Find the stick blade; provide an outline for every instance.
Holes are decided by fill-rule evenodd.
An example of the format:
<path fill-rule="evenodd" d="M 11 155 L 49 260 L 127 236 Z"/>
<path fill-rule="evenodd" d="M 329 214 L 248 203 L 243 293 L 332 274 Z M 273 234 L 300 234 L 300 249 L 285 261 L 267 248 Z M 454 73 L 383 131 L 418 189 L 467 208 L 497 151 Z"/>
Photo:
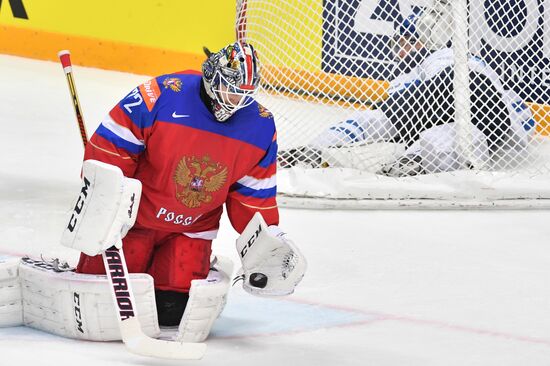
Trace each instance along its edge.
<path fill-rule="evenodd" d="M 120 326 L 123 341 L 129 351 L 135 354 L 151 357 L 158 358 L 181 360 L 198 360 L 202 358 L 206 351 L 206 344 L 202 343 L 187 343 L 172 341 L 168 341 L 151 338 L 144 334 L 141 329 L 138 319 L 134 317 L 121 321 Z"/>

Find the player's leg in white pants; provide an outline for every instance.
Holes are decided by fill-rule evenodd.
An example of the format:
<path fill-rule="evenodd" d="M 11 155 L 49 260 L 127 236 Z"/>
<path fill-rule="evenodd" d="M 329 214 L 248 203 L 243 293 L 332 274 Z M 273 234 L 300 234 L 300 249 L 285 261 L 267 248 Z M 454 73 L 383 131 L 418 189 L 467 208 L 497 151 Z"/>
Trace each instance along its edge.
<path fill-rule="evenodd" d="M 308 167 L 346 167 L 370 170 L 370 168 L 379 164 L 377 156 L 381 149 L 371 152 L 373 143 L 391 140 L 398 132 L 381 110 L 366 110 L 356 112 L 350 115 L 349 118 L 324 130 L 307 145 L 280 151 L 279 160 L 281 167 L 289 167 L 297 165 L 304 165 Z M 391 149 L 385 148 L 383 161 L 392 160 L 395 148 Z"/>
<path fill-rule="evenodd" d="M 390 121 L 381 110 L 367 110 L 355 112 L 347 119 L 325 130 L 312 141 L 311 146 L 318 148 L 341 146 L 354 143 L 363 142 L 372 142 L 388 140 L 394 137 L 397 133 L 397 131 Z"/>
<path fill-rule="evenodd" d="M 382 168 L 379 173 L 390 176 L 402 176 L 453 171 L 461 169 L 468 169 L 472 166 L 480 167 L 486 165 L 490 159 L 489 149 L 485 135 L 475 126 L 471 125 L 472 141 L 470 146 L 471 152 L 469 155 L 462 151 L 457 136 L 457 127 L 455 123 L 449 123 L 432 127 L 420 133 L 418 140 L 409 147 L 402 156 L 395 161 Z"/>

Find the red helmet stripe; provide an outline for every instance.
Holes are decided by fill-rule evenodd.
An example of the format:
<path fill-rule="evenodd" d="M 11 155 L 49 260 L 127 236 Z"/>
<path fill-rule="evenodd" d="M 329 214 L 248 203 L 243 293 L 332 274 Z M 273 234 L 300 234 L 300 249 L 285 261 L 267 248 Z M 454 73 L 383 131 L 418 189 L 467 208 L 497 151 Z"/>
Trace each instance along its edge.
<path fill-rule="evenodd" d="M 245 70 L 245 79 L 243 85 L 241 85 L 241 88 L 250 90 L 254 90 L 253 81 L 253 56 L 250 47 L 247 45 L 245 45 L 241 42 L 239 42 L 243 53 L 245 57 L 245 64 L 244 62 Z"/>
<path fill-rule="evenodd" d="M 246 84 L 252 85 L 253 74 L 252 55 L 247 54 L 246 57 L 247 71 L 247 79 L 248 83 Z"/>

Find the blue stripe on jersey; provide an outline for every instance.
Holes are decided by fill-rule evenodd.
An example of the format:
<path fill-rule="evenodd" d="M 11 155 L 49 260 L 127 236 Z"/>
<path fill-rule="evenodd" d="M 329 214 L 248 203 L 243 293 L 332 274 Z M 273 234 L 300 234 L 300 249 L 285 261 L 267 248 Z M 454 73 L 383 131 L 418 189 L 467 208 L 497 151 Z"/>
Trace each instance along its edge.
<path fill-rule="evenodd" d="M 276 186 L 271 188 L 266 189 L 262 189 L 256 190 L 238 183 L 235 183 L 232 188 L 239 193 L 245 196 L 257 198 L 271 198 L 276 196 L 276 190 L 277 192 Z"/>
<path fill-rule="evenodd" d="M 118 136 L 101 124 L 100 124 L 95 133 L 112 143 L 118 148 L 121 148 L 133 154 L 138 154 L 144 151 L 145 146 L 135 144 L 128 141 Z"/>
<path fill-rule="evenodd" d="M 338 127 L 332 127 L 329 129 L 334 130 L 337 132 L 343 132 L 350 140 L 351 138 L 351 142 L 358 142 L 359 140 L 356 134 L 352 131 L 342 126 Z"/>
<path fill-rule="evenodd" d="M 273 141 L 268 150 L 266 154 L 259 163 L 258 165 L 263 168 L 267 168 L 268 167 L 272 164 L 276 162 L 277 158 L 277 155 L 278 145 L 276 141 Z"/>
<path fill-rule="evenodd" d="M 529 109 L 529 108 L 526 104 L 521 101 L 517 101 L 512 103 L 512 106 L 516 112 L 520 113 L 524 111 L 525 110 Z"/>
<path fill-rule="evenodd" d="M 417 86 L 423 81 L 419 79 L 414 79 L 412 82 L 404 83 L 404 89 L 410 88 L 408 87 L 415 85 L 413 86 Z"/>
<path fill-rule="evenodd" d="M 173 123 L 213 133 L 248 143 L 263 150 L 267 150 L 271 143 L 275 131 L 273 121 L 267 121 L 258 115 L 248 114 L 248 116 L 238 115 L 239 110 L 235 115 L 225 122 L 212 121 L 200 116 L 195 117 L 191 112 L 186 112 L 191 117 L 178 119 L 164 118 L 158 122 Z M 257 108 L 256 102 L 244 109 L 250 109 Z"/>
<path fill-rule="evenodd" d="M 174 74 L 173 76 L 182 80 L 181 92 L 172 92 L 168 89 L 163 94 L 163 100 L 157 101 L 158 108 L 156 116 L 158 122 L 171 123 L 190 127 L 224 136 L 248 143 L 261 149 L 267 151 L 271 144 L 275 133 L 275 125 L 272 116 L 264 111 L 261 113 L 267 117 L 262 116 L 257 102 L 239 110 L 225 122 L 218 122 L 207 108 L 200 97 L 200 88 L 201 76 L 189 74 Z M 187 115 L 190 117 L 178 118 L 173 117 L 174 112 L 180 115 Z"/>
<path fill-rule="evenodd" d="M 358 129 L 360 130 L 358 131 L 362 134 L 364 133 L 364 129 L 357 121 L 350 119 L 348 120 L 346 120 L 345 123 L 356 127 Z"/>
<path fill-rule="evenodd" d="M 532 118 L 527 121 L 524 121 L 522 124 L 525 131 L 529 131 L 530 130 L 534 127 L 535 127 L 536 121 Z"/>

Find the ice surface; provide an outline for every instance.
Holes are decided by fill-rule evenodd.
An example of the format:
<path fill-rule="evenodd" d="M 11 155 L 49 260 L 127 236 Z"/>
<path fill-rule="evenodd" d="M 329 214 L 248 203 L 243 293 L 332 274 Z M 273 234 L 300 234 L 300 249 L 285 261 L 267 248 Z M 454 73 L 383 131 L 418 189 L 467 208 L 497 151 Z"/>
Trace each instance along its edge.
<path fill-rule="evenodd" d="M 215 326 L 205 358 L 192 364 L 256 366 L 307 365 L 331 366 L 358 365 L 397 366 L 426 365 L 542 365 L 550 365 L 550 256 L 549 211 L 344 211 L 281 209 L 281 225 L 302 249 L 309 262 L 309 269 L 303 282 L 294 295 L 283 299 L 256 298 L 246 294 L 238 286 L 232 289 L 226 310 Z M 74 192 L 78 190 L 82 148 L 64 76 L 59 64 L 0 55 L 0 122 L 0 253 L 58 256 L 75 263 L 78 254 L 57 244 Z M 129 354 L 120 342 L 98 343 L 69 340 L 22 327 L 0 329 L 0 365 L 64 365 L 92 366 L 105 365 L 178 365 L 187 363 L 149 359 Z M 116 101 L 149 77 L 75 67 L 76 83 L 90 134 Z M 234 241 L 237 236 L 224 216 L 220 233 L 213 250 L 237 260 Z"/>

